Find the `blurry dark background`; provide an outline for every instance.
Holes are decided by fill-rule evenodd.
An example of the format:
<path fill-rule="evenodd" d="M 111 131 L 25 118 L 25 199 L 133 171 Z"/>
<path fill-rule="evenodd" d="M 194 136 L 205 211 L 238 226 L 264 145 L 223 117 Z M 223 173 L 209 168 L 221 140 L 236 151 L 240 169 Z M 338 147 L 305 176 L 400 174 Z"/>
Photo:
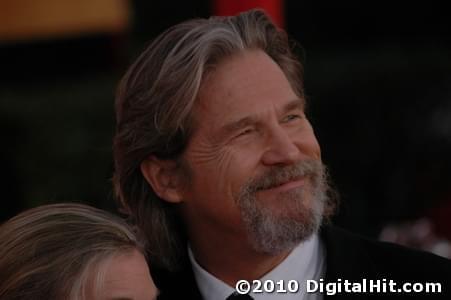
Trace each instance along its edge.
<path fill-rule="evenodd" d="M 385 225 L 430 217 L 440 235 L 451 237 L 451 226 L 448 220 L 451 210 L 451 21 L 444 6 L 436 5 L 433 1 L 403 4 L 395 1 L 335 1 L 328 4 L 318 1 L 285 1 L 282 5 L 283 24 L 290 35 L 302 45 L 310 117 L 322 146 L 323 158 L 341 195 L 341 204 L 335 222 L 345 227 L 376 238 Z M 152 38 L 171 25 L 193 17 L 209 17 L 215 10 L 214 0 L 192 1 L 140 1 L 112 0 L 66 1 L 0 0 L 0 110 L 1 222 L 26 208 L 41 204 L 64 201 L 80 201 L 110 210 L 115 209 L 111 186 L 112 164 L 111 142 L 114 131 L 114 94 L 117 83 L 127 67 Z"/>

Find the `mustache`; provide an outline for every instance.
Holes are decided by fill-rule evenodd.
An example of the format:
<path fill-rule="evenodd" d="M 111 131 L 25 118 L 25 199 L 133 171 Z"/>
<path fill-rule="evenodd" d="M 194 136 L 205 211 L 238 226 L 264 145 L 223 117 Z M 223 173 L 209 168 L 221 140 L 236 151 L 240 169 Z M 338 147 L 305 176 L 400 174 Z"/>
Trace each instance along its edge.
<path fill-rule="evenodd" d="M 245 184 L 244 188 L 247 193 L 252 193 L 256 192 L 260 190 L 273 188 L 283 184 L 290 181 L 297 180 L 303 177 L 309 177 L 312 179 L 316 179 L 322 176 L 324 167 L 321 161 L 317 160 L 308 159 L 295 164 L 289 166 L 273 167 L 257 177 L 252 178 Z"/>

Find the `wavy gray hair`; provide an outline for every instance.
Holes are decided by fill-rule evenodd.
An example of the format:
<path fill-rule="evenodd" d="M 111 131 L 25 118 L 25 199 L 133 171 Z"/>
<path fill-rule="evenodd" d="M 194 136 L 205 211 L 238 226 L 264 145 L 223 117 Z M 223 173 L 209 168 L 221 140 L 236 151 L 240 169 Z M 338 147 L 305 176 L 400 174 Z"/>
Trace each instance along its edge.
<path fill-rule="evenodd" d="M 192 114 L 201 84 L 222 60 L 242 51 L 258 49 L 262 50 L 278 64 L 288 79 L 294 91 L 300 98 L 304 98 L 303 67 L 291 50 L 293 45 L 288 39 L 286 33 L 275 26 L 264 12 L 256 9 L 231 17 L 215 17 L 191 20 L 172 27 L 157 37 L 132 65 L 126 73 L 119 86 L 116 99 L 117 126 L 114 141 L 114 151 L 115 171 L 113 180 L 117 197 L 125 210 L 142 230 L 149 240 L 152 264 L 171 269 L 177 266 L 181 253 L 186 251 L 185 235 L 180 225 L 180 219 L 176 212 L 175 205 L 158 198 L 140 171 L 140 165 L 150 154 L 162 159 L 179 159 L 195 126 Z"/>

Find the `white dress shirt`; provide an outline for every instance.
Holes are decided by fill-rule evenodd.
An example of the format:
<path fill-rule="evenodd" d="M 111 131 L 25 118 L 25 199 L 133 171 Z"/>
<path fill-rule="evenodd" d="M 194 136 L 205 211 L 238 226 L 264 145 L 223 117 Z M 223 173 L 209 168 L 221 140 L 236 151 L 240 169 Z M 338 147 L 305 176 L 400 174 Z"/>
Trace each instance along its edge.
<path fill-rule="evenodd" d="M 267 280 L 271 280 L 275 283 L 283 279 L 284 287 L 287 290 L 287 285 L 290 280 L 296 280 L 299 284 L 299 290 L 295 293 L 278 293 L 274 292 L 270 293 L 248 293 L 254 300 L 281 299 L 286 300 L 297 299 L 319 300 L 323 298 L 321 293 L 306 293 L 306 284 L 307 280 L 313 279 L 318 281 L 320 278 L 324 278 L 325 272 L 325 249 L 316 233 L 309 239 L 301 243 L 291 251 L 291 253 L 276 267 L 259 279 L 263 282 Z M 189 258 L 193 268 L 194 275 L 202 297 L 207 300 L 212 300 L 225 299 L 235 292 L 235 288 L 230 286 L 214 276 L 200 266 L 196 261 L 190 247 L 188 247 Z"/>

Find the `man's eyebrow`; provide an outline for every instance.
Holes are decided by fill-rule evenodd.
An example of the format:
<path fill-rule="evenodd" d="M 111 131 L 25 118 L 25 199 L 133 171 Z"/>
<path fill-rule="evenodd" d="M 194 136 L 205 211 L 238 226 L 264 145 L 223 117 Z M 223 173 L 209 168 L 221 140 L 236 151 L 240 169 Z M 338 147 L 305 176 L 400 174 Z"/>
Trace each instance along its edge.
<path fill-rule="evenodd" d="M 283 107 L 282 112 L 284 113 L 297 109 L 304 110 L 305 104 L 305 100 L 300 98 L 298 98 L 289 102 Z"/>

